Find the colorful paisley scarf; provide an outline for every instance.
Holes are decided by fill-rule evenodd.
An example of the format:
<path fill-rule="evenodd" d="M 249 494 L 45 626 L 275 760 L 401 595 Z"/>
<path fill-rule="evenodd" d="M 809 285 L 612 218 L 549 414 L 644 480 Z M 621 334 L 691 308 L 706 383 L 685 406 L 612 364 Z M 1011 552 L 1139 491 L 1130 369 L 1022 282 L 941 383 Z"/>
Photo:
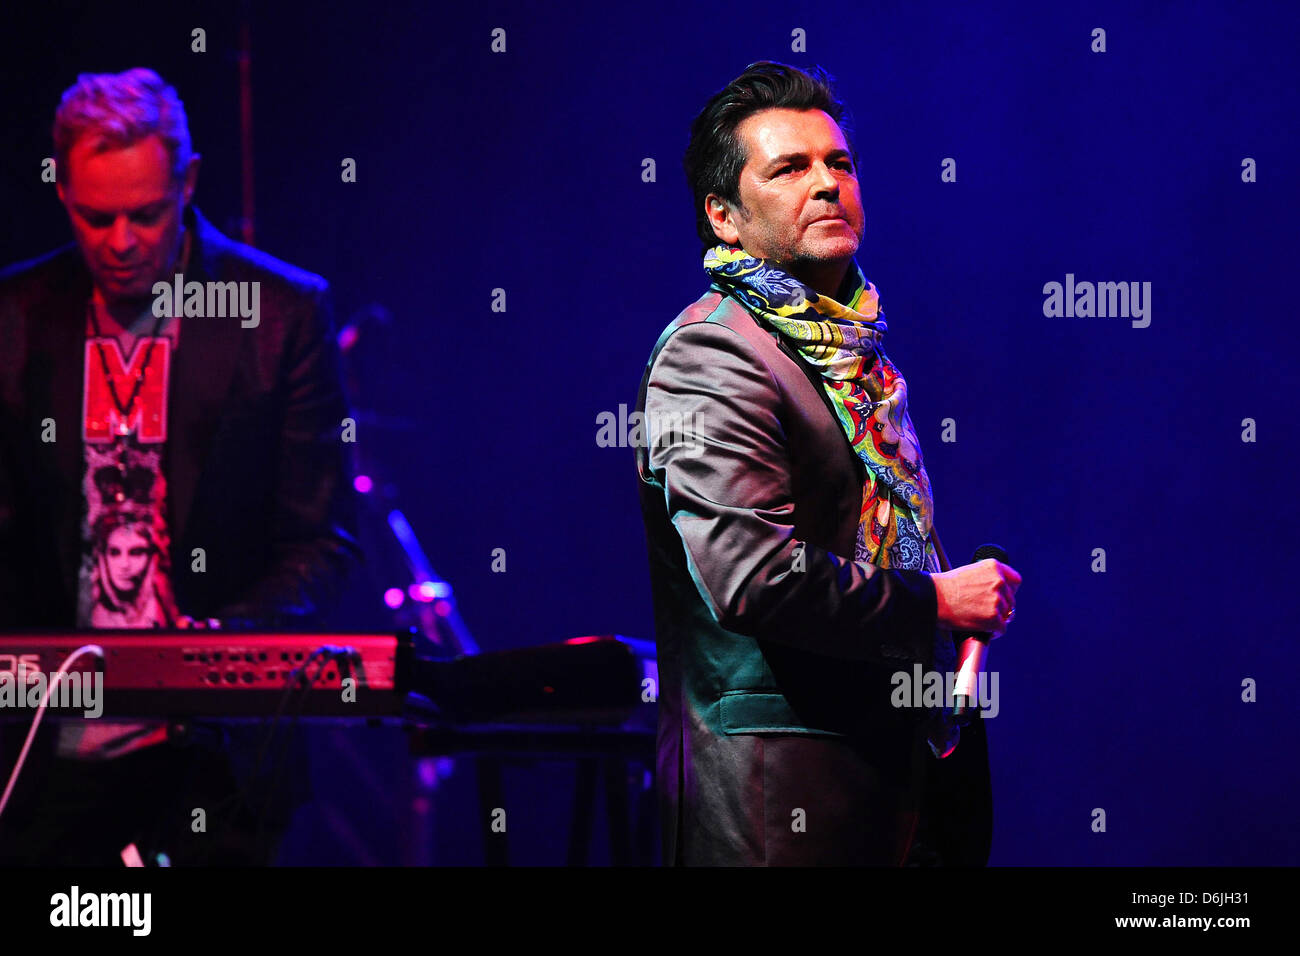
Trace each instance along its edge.
<path fill-rule="evenodd" d="M 820 294 L 780 268 L 778 260 L 754 258 L 741 248 L 720 244 L 704 253 L 704 269 L 714 282 L 792 344 L 807 362 L 820 372 L 822 384 L 839 423 L 866 470 L 854 559 L 881 567 L 937 572 L 941 570 L 932 536 L 934 502 L 917 435 L 907 411 L 907 382 L 883 350 L 883 339 L 888 329 L 875 286 L 866 279 L 855 260 L 844 284 L 849 290 L 846 303 Z M 947 705 L 932 721 L 928 739 L 935 756 L 945 756 L 956 746 L 958 730 Z M 941 673 L 955 669 L 955 649 L 950 637 L 938 635 L 935 645 L 935 669 Z"/>
<path fill-rule="evenodd" d="M 740 248 L 720 244 L 706 252 L 703 266 L 712 279 L 787 340 L 821 373 L 823 386 L 842 429 L 867 470 L 854 559 L 882 567 L 940 571 L 932 536 L 934 503 L 917 436 L 907 411 L 907 384 L 902 374 L 883 352 L 883 339 L 888 327 L 875 289 L 855 263 L 845 282 L 852 288 L 846 305 L 818 293 L 778 267 L 776 260 L 756 259 Z"/>

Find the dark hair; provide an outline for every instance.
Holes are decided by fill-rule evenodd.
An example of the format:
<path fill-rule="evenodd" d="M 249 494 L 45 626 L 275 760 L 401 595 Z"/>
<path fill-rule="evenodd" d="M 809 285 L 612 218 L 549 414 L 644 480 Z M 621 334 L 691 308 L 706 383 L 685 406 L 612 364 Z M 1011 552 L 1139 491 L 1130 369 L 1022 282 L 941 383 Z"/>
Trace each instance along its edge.
<path fill-rule="evenodd" d="M 840 127 L 850 148 L 855 168 L 858 164 L 848 110 L 836 97 L 832 84 L 834 78 L 818 65 L 807 72 L 797 67 L 763 59 L 748 65 L 744 72 L 711 98 L 692 123 L 690 140 L 684 155 L 683 164 L 694 205 L 697 233 L 702 243 L 701 253 L 719 243 L 704 208 L 705 197 L 714 192 L 742 209 L 739 194 L 739 177 L 747 159 L 743 145 L 736 134 L 737 127 L 747 117 L 762 110 L 773 108 L 825 111 Z"/>

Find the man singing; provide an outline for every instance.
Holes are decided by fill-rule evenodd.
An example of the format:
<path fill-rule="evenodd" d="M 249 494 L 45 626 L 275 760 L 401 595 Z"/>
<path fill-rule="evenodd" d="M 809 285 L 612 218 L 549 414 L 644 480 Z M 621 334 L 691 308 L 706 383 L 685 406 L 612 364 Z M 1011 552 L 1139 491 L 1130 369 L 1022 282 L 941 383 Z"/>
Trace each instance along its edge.
<path fill-rule="evenodd" d="M 647 531 L 659 653 L 659 780 L 665 863 L 680 865 L 982 865 L 987 859 L 991 814 L 984 729 L 978 718 L 962 729 L 947 709 L 922 712 L 890 705 L 895 672 L 955 670 L 954 630 L 1002 634 L 1013 611 L 1020 575 L 993 559 L 950 570 L 934 532 L 934 505 L 902 373 L 884 352 L 885 321 L 876 290 L 853 260 L 865 233 L 856 154 L 826 74 L 762 60 L 714 95 L 695 120 L 684 160 L 710 289 L 663 330 L 648 363 L 638 402 L 646 424 L 646 444 L 637 450 L 642 509 Z"/>
<path fill-rule="evenodd" d="M 225 238 L 191 205 L 199 167 L 177 92 L 151 70 L 135 69 L 119 74 L 83 75 L 63 95 L 53 126 L 58 196 L 66 209 L 76 244 L 0 273 L 0 588 L 0 629 L 48 629 L 315 626 L 356 558 L 355 507 L 340 430 L 346 417 L 325 280 Z M 261 862 L 266 853 L 217 812 L 233 785 L 230 770 L 216 749 L 167 747 L 164 724 L 79 720 L 44 726 L 0 826 L 0 855 L 6 862 L 115 864 L 131 843 L 148 863 L 162 853 L 174 862 Z M 227 297 L 213 315 L 211 293 L 195 305 L 156 296 L 155 283 L 179 279 Z M 0 783 L 6 782 L 26 726 L 6 725 Z M 215 818 L 205 834 L 190 827 L 193 808 L 206 808 Z"/>

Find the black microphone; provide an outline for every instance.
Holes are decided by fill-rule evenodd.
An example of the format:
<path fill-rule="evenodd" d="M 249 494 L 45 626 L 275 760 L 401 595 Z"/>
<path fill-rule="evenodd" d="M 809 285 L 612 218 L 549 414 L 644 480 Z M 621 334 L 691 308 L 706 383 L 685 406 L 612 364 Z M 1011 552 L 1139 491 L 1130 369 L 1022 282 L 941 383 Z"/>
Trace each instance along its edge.
<path fill-rule="evenodd" d="M 986 632 L 971 632 L 962 640 L 958 672 L 954 687 L 954 703 L 953 714 L 963 725 L 969 721 L 971 710 L 979 704 L 977 688 L 978 675 L 982 669 L 991 634 Z M 997 544 L 987 543 L 976 548 L 971 564 L 990 558 L 1005 564 L 1010 564 L 1006 551 Z"/>

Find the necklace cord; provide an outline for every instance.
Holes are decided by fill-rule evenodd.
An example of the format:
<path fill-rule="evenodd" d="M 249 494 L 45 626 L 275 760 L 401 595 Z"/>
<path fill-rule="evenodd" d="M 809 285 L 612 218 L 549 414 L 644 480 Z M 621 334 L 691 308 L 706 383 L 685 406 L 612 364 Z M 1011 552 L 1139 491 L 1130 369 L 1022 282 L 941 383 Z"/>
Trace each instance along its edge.
<path fill-rule="evenodd" d="M 96 344 L 99 354 L 103 371 L 111 396 L 124 424 L 129 422 L 130 413 L 142 388 L 152 356 L 154 346 L 166 315 L 158 316 L 146 347 L 145 359 L 132 390 L 129 400 L 124 407 L 121 401 L 108 365 L 102 342 L 98 341 L 104 337 L 99 327 L 93 301 L 88 306 L 92 327 L 96 337 Z M 119 346 L 119 354 L 122 353 L 121 342 L 114 336 Z"/>

